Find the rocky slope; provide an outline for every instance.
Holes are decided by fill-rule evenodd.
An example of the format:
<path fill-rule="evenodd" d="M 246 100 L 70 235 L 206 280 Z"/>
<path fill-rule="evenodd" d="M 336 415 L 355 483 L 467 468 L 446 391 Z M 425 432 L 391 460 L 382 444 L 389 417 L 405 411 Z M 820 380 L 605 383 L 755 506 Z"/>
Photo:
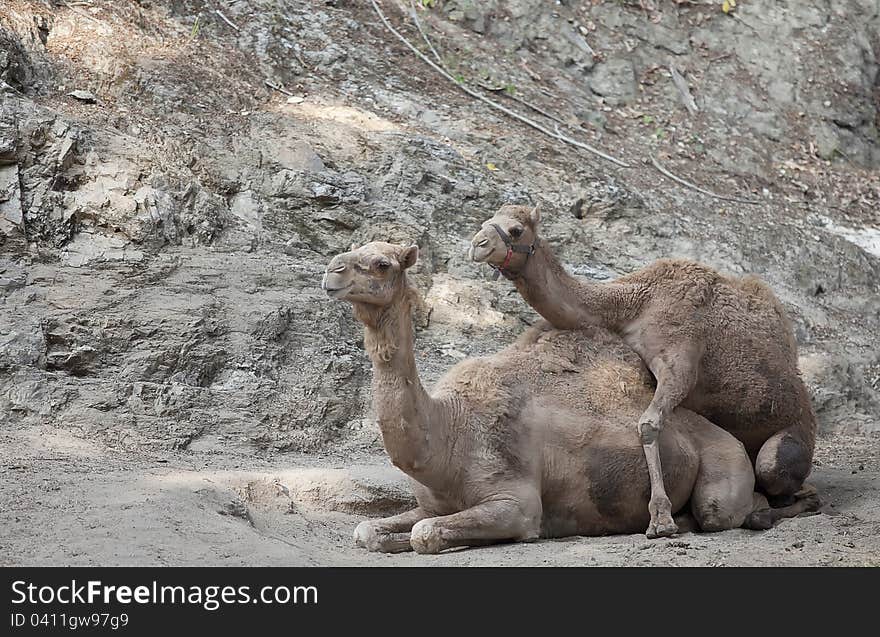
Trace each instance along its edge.
<path fill-rule="evenodd" d="M 423 255 L 414 277 L 426 301 L 418 332 L 419 363 L 427 382 L 461 358 L 497 349 L 535 318 L 505 281 L 493 282 L 465 256 L 468 239 L 486 216 L 504 202 L 540 202 L 548 236 L 576 274 L 610 278 L 664 256 L 692 257 L 734 274 L 756 272 L 771 284 L 796 320 L 804 374 L 813 392 L 824 439 L 816 461 L 842 467 L 876 460 L 880 420 L 880 177 L 880 4 L 876 0 L 747 2 L 726 15 L 715 1 L 644 2 L 510 0 L 417 2 L 420 22 L 452 76 L 534 121 L 601 149 L 631 166 L 624 168 L 536 131 L 471 98 L 413 54 L 383 26 L 368 0 L 168 0 L 65 2 L 6 0 L 0 10 L 0 411 L 6 441 L 57 430 L 135 459 L 170 453 L 191 457 L 283 462 L 291 451 L 322 457 L 381 456 L 381 445 L 369 412 L 369 366 L 347 306 L 328 301 L 317 286 L 330 256 L 369 239 L 417 242 Z M 405 0 L 380 2 L 391 23 L 430 56 Z M 652 160 L 691 184 L 747 203 L 716 199 L 679 184 L 653 167 Z"/>

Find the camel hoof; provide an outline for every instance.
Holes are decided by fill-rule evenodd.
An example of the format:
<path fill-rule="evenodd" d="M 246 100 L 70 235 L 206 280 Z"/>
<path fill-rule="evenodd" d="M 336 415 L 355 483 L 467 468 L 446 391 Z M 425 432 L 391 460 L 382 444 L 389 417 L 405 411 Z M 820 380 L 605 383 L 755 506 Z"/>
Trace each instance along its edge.
<path fill-rule="evenodd" d="M 800 493 L 796 495 L 797 501 L 804 509 L 804 513 L 817 513 L 822 508 L 823 503 L 816 491 L 801 495 Z"/>
<path fill-rule="evenodd" d="M 804 499 L 812 495 L 818 495 L 818 489 L 813 485 L 809 483 L 805 483 L 801 485 L 801 489 L 794 494 L 795 499 Z"/>
<path fill-rule="evenodd" d="M 378 534 L 376 530 L 370 522 L 365 521 L 358 524 L 354 531 L 353 536 L 356 546 L 367 549 L 372 552 L 379 552 L 381 548 Z"/>
<path fill-rule="evenodd" d="M 678 527 L 674 521 L 671 518 L 667 521 L 653 521 L 650 523 L 646 533 L 647 538 L 651 539 L 655 539 L 663 537 L 670 537 L 678 533 Z"/>
<path fill-rule="evenodd" d="M 411 544 L 414 551 L 420 554 L 436 554 L 442 551 L 444 547 L 440 529 L 434 526 L 432 520 L 422 520 L 414 525 L 411 532 Z"/>

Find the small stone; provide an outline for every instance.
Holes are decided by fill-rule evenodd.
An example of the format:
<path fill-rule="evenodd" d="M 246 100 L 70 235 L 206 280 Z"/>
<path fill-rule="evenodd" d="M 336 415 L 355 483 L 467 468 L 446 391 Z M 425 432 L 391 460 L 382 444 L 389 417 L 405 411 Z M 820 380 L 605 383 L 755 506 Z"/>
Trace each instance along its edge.
<path fill-rule="evenodd" d="M 287 103 L 290 104 L 299 104 L 303 102 L 304 101 L 304 97 L 299 95 L 294 95 L 287 98 Z"/>
<path fill-rule="evenodd" d="M 91 92 L 83 90 L 75 90 L 68 93 L 67 95 L 72 97 L 80 101 L 88 103 L 95 103 L 97 100 L 96 96 Z"/>
<path fill-rule="evenodd" d="M 620 106 L 633 101 L 637 93 L 637 87 L 635 73 L 632 63 L 627 59 L 615 58 L 597 66 L 594 70 L 589 80 L 589 88 L 595 93 L 605 98 L 606 102 L 612 106 Z"/>

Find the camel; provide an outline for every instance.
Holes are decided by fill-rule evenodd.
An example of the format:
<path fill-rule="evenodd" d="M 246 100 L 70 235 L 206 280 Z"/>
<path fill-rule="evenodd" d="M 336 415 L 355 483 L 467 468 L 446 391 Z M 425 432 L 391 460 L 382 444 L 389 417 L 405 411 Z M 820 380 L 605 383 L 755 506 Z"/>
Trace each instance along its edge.
<path fill-rule="evenodd" d="M 557 329 L 581 329 L 588 325 L 599 326 L 616 334 L 639 355 L 657 380 L 653 399 L 636 422 L 651 476 L 651 523 L 648 536 L 674 535 L 676 528 L 665 486 L 657 440 L 677 405 L 696 412 L 742 441 L 754 465 L 758 487 L 776 505 L 789 504 L 799 495 L 810 472 L 817 424 L 808 393 L 797 367 L 797 346 L 789 319 L 772 291 L 756 277 L 729 278 L 702 264 L 686 260 L 664 259 L 608 283 L 595 283 L 569 275 L 539 235 L 540 215 L 536 207 L 505 205 L 471 239 L 471 259 L 487 263 L 512 282 L 526 302 Z"/>
<path fill-rule="evenodd" d="M 420 382 L 415 362 L 412 311 L 418 297 L 405 272 L 417 261 L 418 247 L 373 242 L 331 259 L 321 285 L 331 299 L 347 301 L 365 328 L 364 345 L 373 363 L 372 401 L 386 451 L 394 464 L 410 477 L 418 507 L 390 518 L 363 521 L 353 531 L 356 544 L 372 551 L 438 553 L 448 548 L 550 537 L 638 532 L 649 522 L 647 507 L 650 484 L 638 434 L 630 423 L 651 400 L 651 376 L 636 354 L 601 327 L 572 331 L 553 330 L 546 322 L 528 329 L 516 342 L 492 356 L 464 360 L 449 370 L 429 394 Z M 786 508 L 771 509 L 763 496 L 754 493 L 754 474 L 742 444 L 729 434 L 685 408 L 671 410 L 657 442 L 668 461 L 664 475 L 673 509 L 704 532 L 739 527 L 768 528 L 778 520 L 809 510 L 804 500 Z M 690 515 L 681 510 L 690 502 Z"/>

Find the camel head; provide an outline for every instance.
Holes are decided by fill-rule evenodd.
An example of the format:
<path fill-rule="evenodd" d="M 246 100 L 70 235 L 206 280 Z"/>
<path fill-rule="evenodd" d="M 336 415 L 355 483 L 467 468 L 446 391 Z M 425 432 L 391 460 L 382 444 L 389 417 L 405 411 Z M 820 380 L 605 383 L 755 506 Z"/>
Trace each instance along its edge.
<path fill-rule="evenodd" d="M 502 272 L 509 270 L 515 272 L 522 268 L 529 256 L 534 250 L 537 240 L 537 234 L 540 222 L 540 214 L 537 206 L 505 205 L 498 210 L 495 215 L 483 223 L 481 228 L 471 240 L 470 255 L 473 261 L 486 263 Z"/>
<path fill-rule="evenodd" d="M 351 251 L 340 254 L 332 258 L 326 269 L 321 286 L 331 298 L 377 306 L 389 306 L 400 294 L 405 294 L 408 288 L 404 271 L 414 265 L 418 256 L 418 249 L 416 245 L 404 246 L 381 242 L 370 242 L 358 248 L 352 247 Z"/>

